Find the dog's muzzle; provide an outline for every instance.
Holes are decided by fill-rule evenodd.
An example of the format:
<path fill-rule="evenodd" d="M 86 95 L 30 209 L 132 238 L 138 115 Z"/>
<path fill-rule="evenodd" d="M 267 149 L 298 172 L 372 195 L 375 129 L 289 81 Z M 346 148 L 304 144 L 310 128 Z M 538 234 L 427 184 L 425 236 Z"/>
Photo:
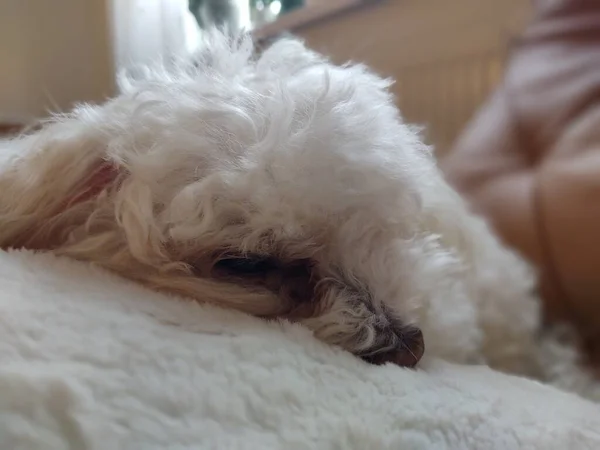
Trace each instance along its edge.
<path fill-rule="evenodd" d="M 415 367 L 422 357 L 424 353 L 425 349 L 423 334 L 419 328 L 412 326 L 406 326 L 397 331 L 393 332 L 397 339 L 394 339 L 395 345 L 380 351 L 375 351 L 361 357 L 365 360 L 372 364 L 380 365 L 388 363 L 392 363 L 404 367 Z"/>

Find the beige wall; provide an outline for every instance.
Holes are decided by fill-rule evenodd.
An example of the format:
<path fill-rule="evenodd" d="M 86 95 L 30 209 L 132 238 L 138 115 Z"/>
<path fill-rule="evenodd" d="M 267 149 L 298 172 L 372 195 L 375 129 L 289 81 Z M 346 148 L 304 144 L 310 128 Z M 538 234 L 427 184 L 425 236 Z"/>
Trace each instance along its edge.
<path fill-rule="evenodd" d="M 49 110 L 64 109 L 79 101 L 100 101 L 112 92 L 113 86 L 112 66 L 110 55 L 110 41 L 106 39 L 107 13 L 104 0 L 0 0 L 0 121 L 24 120 L 44 114 Z"/>
<path fill-rule="evenodd" d="M 340 62 L 350 59 L 367 63 L 380 73 L 398 79 L 394 89 L 399 104 L 407 119 L 427 126 L 429 139 L 443 150 L 450 144 L 459 130 L 500 78 L 508 43 L 522 28 L 530 16 L 530 1 L 522 0 L 382 0 L 375 5 L 355 10 L 329 20 L 323 21 L 298 31 L 312 47 L 329 55 Z"/>
<path fill-rule="evenodd" d="M 187 0 L 0 0 L 0 123 L 13 122 L 24 122 L 36 117 L 45 116 L 50 111 L 67 111 L 77 102 L 99 102 L 115 92 L 116 70 L 143 64 L 185 51 L 185 14 L 187 10 Z"/>

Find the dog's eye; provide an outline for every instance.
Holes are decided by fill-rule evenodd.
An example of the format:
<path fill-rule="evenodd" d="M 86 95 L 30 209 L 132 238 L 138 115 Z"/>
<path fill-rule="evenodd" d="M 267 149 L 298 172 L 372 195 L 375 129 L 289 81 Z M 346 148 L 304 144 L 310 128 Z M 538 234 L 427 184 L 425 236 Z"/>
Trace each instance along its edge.
<path fill-rule="evenodd" d="M 254 257 L 233 257 L 222 259 L 216 263 L 215 268 L 220 271 L 234 275 L 255 275 L 264 273 L 275 268 L 276 266 L 272 260 L 264 258 Z"/>

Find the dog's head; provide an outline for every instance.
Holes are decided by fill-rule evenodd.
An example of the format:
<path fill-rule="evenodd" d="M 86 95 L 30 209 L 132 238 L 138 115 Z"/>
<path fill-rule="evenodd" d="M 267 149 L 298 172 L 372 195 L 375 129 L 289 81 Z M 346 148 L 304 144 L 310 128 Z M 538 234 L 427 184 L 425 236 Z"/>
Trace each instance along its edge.
<path fill-rule="evenodd" d="M 34 171 L 53 166 L 47 186 L 61 182 L 63 196 L 78 195 L 71 190 L 96 181 L 98 168 L 110 166 L 114 176 L 105 177 L 101 192 L 56 208 L 62 221 L 54 219 L 49 228 L 63 229 L 53 251 L 92 261 L 157 288 L 266 317 L 282 317 L 305 324 L 322 340 L 338 345 L 374 363 L 390 361 L 412 367 L 423 354 L 423 338 L 419 326 L 430 295 L 428 283 L 435 279 L 437 290 L 458 264 L 434 232 L 437 218 L 427 212 L 427 192 L 440 190 L 440 179 L 429 151 L 412 129 L 404 125 L 389 93 L 389 83 L 360 65 L 335 66 L 294 40 L 280 41 L 256 56 L 248 39 L 233 41 L 217 35 L 212 37 L 193 63 L 171 71 L 153 71 L 143 80 L 128 84 L 120 97 L 100 107 L 83 107 L 46 129 L 36 140 L 70 152 L 70 156 L 38 157 Z"/>

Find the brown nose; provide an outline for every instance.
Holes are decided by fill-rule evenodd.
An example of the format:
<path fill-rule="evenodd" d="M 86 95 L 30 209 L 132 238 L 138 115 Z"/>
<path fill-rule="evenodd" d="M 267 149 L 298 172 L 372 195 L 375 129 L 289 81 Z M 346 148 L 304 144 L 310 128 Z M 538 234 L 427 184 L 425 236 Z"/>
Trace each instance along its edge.
<path fill-rule="evenodd" d="M 423 355 L 425 350 L 423 335 L 421 330 L 416 327 L 404 327 L 401 333 L 398 333 L 399 343 L 394 349 L 381 352 L 370 355 L 364 358 L 368 362 L 378 365 L 388 363 L 392 363 L 404 367 L 414 367 L 419 362 Z"/>

